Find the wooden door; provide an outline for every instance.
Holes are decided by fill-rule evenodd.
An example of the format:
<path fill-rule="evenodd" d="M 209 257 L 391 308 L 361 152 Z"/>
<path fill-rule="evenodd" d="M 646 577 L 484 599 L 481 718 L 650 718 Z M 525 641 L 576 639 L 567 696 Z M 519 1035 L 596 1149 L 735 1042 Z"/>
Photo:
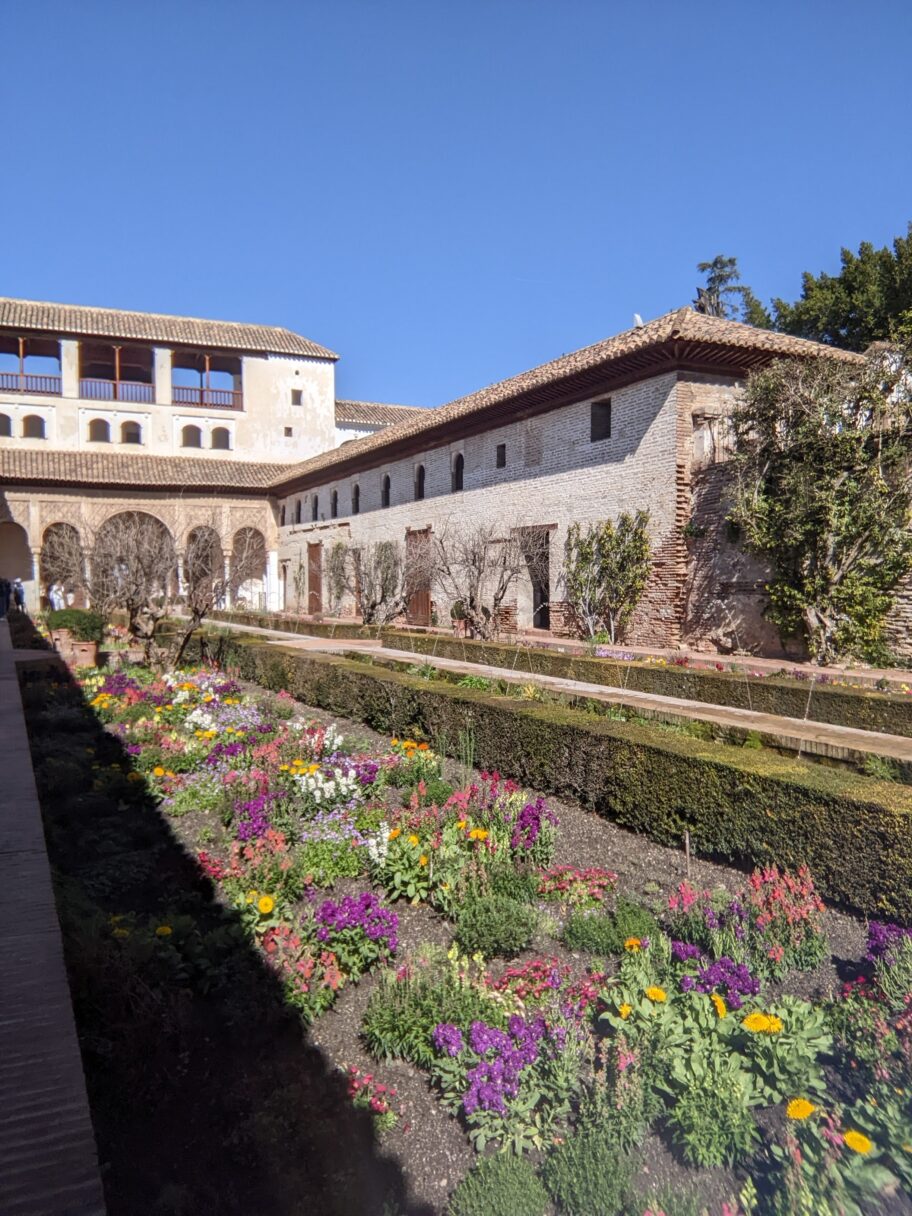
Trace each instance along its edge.
<path fill-rule="evenodd" d="M 318 615 L 322 613 L 322 543 L 308 543 L 308 615 Z"/>
<path fill-rule="evenodd" d="M 431 540 L 431 528 L 420 530 L 408 531 L 406 535 L 406 559 L 410 569 L 419 571 L 417 579 L 413 583 L 407 609 L 407 620 L 409 624 L 428 627 L 431 623 L 431 589 L 428 557 Z"/>

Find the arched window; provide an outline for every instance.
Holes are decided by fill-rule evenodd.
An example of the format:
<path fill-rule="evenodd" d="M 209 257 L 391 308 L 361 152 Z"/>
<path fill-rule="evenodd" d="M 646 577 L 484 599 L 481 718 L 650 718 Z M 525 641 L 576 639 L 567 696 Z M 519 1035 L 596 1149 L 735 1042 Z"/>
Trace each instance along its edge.
<path fill-rule="evenodd" d="M 451 488 L 453 493 L 463 491 L 464 473 L 464 457 L 462 453 L 458 453 L 454 459 L 452 467 Z"/>
<path fill-rule="evenodd" d="M 385 474 L 382 479 L 381 492 L 381 507 L 386 508 L 390 507 L 391 489 L 391 480 L 389 475 Z"/>
<path fill-rule="evenodd" d="M 338 491 L 334 489 L 331 494 L 330 507 L 331 518 L 335 520 L 338 516 Z"/>
<path fill-rule="evenodd" d="M 295 505 L 295 523 L 300 524 L 302 520 L 302 500 L 297 498 Z"/>
<path fill-rule="evenodd" d="M 23 419 L 22 426 L 22 437 L 30 439 L 44 439 L 46 436 L 44 419 L 36 415 L 28 415 Z"/>
<path fill-rule="evenodd" d="M 425 494 L 425 466 L 422 464 L 417 466 L 415 474 L 414 496 L 416 501 L 424 500 Z"/>
<path fill-rule="evenodd" d="M 280 507 L 280 527 L 284 527 L 286 523 L 286 508 L 284 504 Z"/>
<path fill-rule="evenodd" d="M 358 515 L 360 510 L 360 488 L 357 483 L 352 486 L 352 515 Z"/>
<path fill-rule="evenodd" d="M 0 414 L 0 437 L 12 437 L 12 425 L 10 416 L 4 414 Z"/>
<path fill-rule="evenodd" d="M 88 438 L 89 442 L 107 443 L 110 442 L 110 425 L 106 420 L 97 418 L 90 420 L 88 430 Z"/>
<path fill-rule="evenodd" d="M 181 437 L 181 446 L 185 448 L 201 448 L 202 444 L 202 433 L 200 427 L 193 425 L 187 425 L 182 428 Z"/>
<path fill-rule="evenodd" d="M 140 423 L 133 421 L 128 421 L 121 424 L 121 443 L 141 445 L 142 441 L 142 429 Z"/>
<path fill-rule="evenodd" d="M 314 494 L 312 497 L 312 521 L 317 522 L 319 518 L 319 502 L 318 495 Z"/>
<path fill-rule="evenodd" d="M 230 432 L 228 428 L 224 427 L 216 427 L 212 429 L 211 438 L 211 448 L 221 450 L 230 450 Z"/>

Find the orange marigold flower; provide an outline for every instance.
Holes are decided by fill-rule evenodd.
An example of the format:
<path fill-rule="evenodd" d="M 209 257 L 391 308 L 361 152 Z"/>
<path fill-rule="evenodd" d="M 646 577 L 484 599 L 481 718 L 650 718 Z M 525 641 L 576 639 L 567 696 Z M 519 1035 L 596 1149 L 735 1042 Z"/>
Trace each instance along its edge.
<path fill-rule="evenodd" d="M 637 937 L 630 937 L 624 941 L 624 949 L 628 952 L 639 952 L 642 944 L 641 939 Z"/>
<path fill-rule="evenodd" d="M 711 998 L 719 1018 L 721 1019 L 726 1017 L 728 1012 L 726 1004 L 724 1000 L 719 994 L 713 993 Z"/>
<path fill-rule="evenodd" d="M 419 866 L 426 866 L 428 863 L 428 859 L 426 855 L 422 855 L 419 859 Z"/>
<path fill-rule="evenodd" d="M 392 841 L 398 838 L 401 833 L 401 828 L 398 827 L 391 830 L 388 835 L 388 839 Z"/>
<path fill-rule="evenodd" d="M 425 742 L 418 743 L 418 750 L 423 751 L 429 750 L 429 744 Z"/>

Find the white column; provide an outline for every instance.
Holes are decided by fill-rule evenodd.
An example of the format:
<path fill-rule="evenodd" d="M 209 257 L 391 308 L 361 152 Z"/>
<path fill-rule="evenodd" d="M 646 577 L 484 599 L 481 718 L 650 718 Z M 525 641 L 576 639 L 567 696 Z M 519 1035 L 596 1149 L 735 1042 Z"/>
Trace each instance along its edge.
<path fill-rule="evenodd" d="M 275 612 L 281 610 L 280 597 L 280 584 L 278 566 L 278 550 L 269 550 L 267 554 L 266 593 L 266 602 L 267 610 Z"/>
<path fill-rule="evenodd" d="M 63 397 L 72 398 L 79 398 L 79 342 L 71 339 L 60 339 L 60 357 L 62 382 L 61 387 Z"/>
<path fill-rule="evenodd" d="M 167 405 L 172 405 L 172 353 L 170 349 L 154 348 L 154 398 L 156 404 Z"/>
<path fill-rule="evenodd" d="M 231 556 L 229 552 L 224 555 L 224 588 L 225 586 L 224 602 L 219 606 L 229 611 L 232 607 L 231 580 Z"/>

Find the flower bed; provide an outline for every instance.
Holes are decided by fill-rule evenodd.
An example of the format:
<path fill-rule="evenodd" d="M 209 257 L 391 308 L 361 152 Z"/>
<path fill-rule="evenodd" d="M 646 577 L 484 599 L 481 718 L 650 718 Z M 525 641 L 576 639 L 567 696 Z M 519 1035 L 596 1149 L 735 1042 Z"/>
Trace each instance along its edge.
<path fill-rule="evenodd" d="M 309 1028 L 367 984 L 359 1034 L 377 1063 L 370 1071 L 349 1063 L 339 1072 L 341 1093 L 408 1163 L 411 1128 L 394 1075 L 424 1081 L 480 1162 L 450 1197 L 453 1214 L 510 1211 L 637 1216 L 694 1211 L 704 1199 L 713 1214 L 902 1211 L 912 1177 L 912 931 L 874 922 L 857 977 L 826 1000 L 801 999 L 789 987 L 800 972 L 813 972 L 827 953 L 821 902 L 808 870 L 758 869 L 733 890 L 671 885 L 650 910 L 626 897 L 611 869 L 554 862 L 562 824 L 548 801 L 491 771 L 458 784 L 427 739 L 394 737 L 386 746 L 352 747 L 334 725 L 306 721 L 289 694 L 252 693 L 218 671 L 190 670 L 156 678 L 135 670 L 86 674 L 81 691 L 104 731 L 94 748 L 48 746 L 54 712 L 72 728 L 73 701 L 43 709 L 39 778 L 47 804 L 82 781 L 91 806 L 127 823 L 149 799 L 188 851 L 197 882 L 212 882 L 222 910 L 205 924 L 193 897 L 179 905 L 166 877 L 156 874 L 148 907 L 129 907 L 150 863 L 141 850 L 113 871 L 103 865 L 79 864 L 80 913 L 94 935 L 88 957 L 102 968 L 74 978 L 84 1035 L 92 1045 L 104 1029 L 91 1022 L 102 974 L 128 986 L 133 1029 L 147 1017 L 179 1039 L 180 1018 L 167 1006 L 167 993 L 236 992 L 238 950 L 252 950 L 288 1012 Z M 690 1208 L 673 1194 L 655 1194 L 641 1168 L 644 1144 L 656 1142 L 678 1157 Z M 350 1210 L 396 1212 L 398 1203 L 379 1192 Z M 200 1206 L 235 1211 L 216 1183 Z M 404 913 L 423 927 L 406 949 L 402 935 Z M 290 1195 L 280 1211 L 300 1211 L 300 1196 Z"/>

